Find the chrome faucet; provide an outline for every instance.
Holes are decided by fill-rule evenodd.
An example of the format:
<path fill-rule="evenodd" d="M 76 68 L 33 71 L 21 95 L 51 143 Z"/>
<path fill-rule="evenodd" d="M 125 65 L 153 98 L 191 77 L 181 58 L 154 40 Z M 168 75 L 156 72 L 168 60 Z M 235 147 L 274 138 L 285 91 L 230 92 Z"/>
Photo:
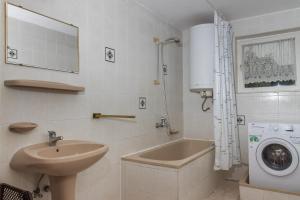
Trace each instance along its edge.
<path fill-rule="evenodd" d="M 160 122 L 155 124 L 157 125 L 154 127 L 159 128 L 168 127 L 169 125 L 167 119 L 165 117 L 161 117 Z"/>
<path fill-rule="evenodd" d="M 63 137 L 61 136 L 56 136 L 56 132 L 54 131 L 48 131 L 49 135 L 49 146 L 56 146 L 56 144 L 59 140 L 63 140 Z"/>

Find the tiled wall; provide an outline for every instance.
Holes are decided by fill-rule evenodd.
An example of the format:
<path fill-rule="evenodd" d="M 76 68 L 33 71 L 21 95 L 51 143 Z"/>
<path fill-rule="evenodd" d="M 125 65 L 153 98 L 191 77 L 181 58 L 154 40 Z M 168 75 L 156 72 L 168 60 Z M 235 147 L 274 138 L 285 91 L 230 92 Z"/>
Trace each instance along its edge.
<path fill-rule="evenodd" d="M 150 200 L 155 199 L 160 200 L 178 200 L 178 191 L 179 190 L 178 183 L 178 170 L 170 168 L 148 165 L 131 162 L 122 160 L 122 200 Z"/>
<path fill-rule="evenodd" d="M 283 93 L 265 93 L 237 94 L 238 113 L 246 117 L 246 126 L 239 126 L 241 146 L 242 160 L 244 163 L 248 163 L 247 125 L 247 123 L 254 121 L 269 122 L 287 122 L 300 123 L 300 92 L 287 92 Z M 184 49 L 183 47 L 183 94 L 184 116 L 184 137 L 208 138 L 213 139 L 213 118 L 211 110 L 205 113 L 201 109 L 202 100 L 199 94 L 191 93 L 189 90 L 189 31 L 187 30 L 183 32 Z M 232 21 L 233 29 L 235 36 L 242 36 L 281 30 L 300 27 L 300 23 L 299 19 L 300 15 L 300 8 L 286 11 L 274 13 L 240 20 Z"/>
<path fill-rule="evenodd" d="M 255 121 L 264 122 L 300 123 L 300 92 L 260 93 L 237 94 L 238 113 L 246 117 L 246 126 L 240 126 L 240 133 L 241 147 L 243 162 L 248 163 L 247 127 L 247 123 Z M 269 14 L 240 20 L 232 21 L 232 25 L 236 36 L 241 36 L 276 31 L 300 27 L 300 23 L 299 19 L 300 13 L 300 8 L 286 11 Z M 296 56 L 300 56 L 298 52 Z"/>
<path fill-rule="evenodd" d="M 160 200 L 198 200 L 206 198 L 212 193 L 219 183 L 221 183 L 223 178 L 222 174 L 213 170 L 214 158 L 214 151 L 210 151 L 193 161 L 178 169 L 143 164 L 127 161 L 122 161 L 122 183 L 123 181 L 122 194 L 123 200 L 151 200 L 155 199 Z"/>
<path fill-rule="evenodd" d="M 162 143 L 182 136 L 179 134 L 170 139 L 162 128 L 157 130 L 154 126 L 161 116 L 163 107 L 160 87 L 152 85 L 156 75 L 156 50 L 152 40 L 153 36 L 158 36 L 163 39 L 174 36 L 180 37 L 181 33 L 155 17 L 135 2 L 130 0 L 91 0 L 87 1 L 77 0 L 46 0 L 42 1 L 26 0 L 12 0 L 12 3 L 20 4 L 25 7 L 76 25 L 80 27 L 80 71 L 79 75 L 73 74 L 4 64 L 3 56 L 0 56 L 0 79 L 2 83 L 0 93 L 0 182 L 6 182 L 32 191 L 39 175 L 31 175 L 14 171 L 9 168 L 9 162 L 13 154 L 18 148 L 31 144 L 48 141 L 48 130 L 53 130 L 67 139 L 83 139 L 108 144 L 110 149 L 107 155 L 99 162 L 87 170 L 79 174 L 77 189 L 78 200 L 103 199 L 116 200 L 120 199 L 120 156 L 132 152 Z M 166 60 L 169 65 L 168 86 L 169 103 L 171 118 L 174 128 L 182 132 L 182 84 L 181 49 L 174 46 L 167 47 Z M 56 81 L 86 86 L 86 91 L 76 95 L 14 89 L 4 87 L 2 82 L 7 79 L 32 79 Z M 30 121 L 38 123 L 39 127 L 30 133 L 22 135 L 12 133 L 8 131 L 8 124 L 21 121 Z M 136 121 L 116 120 L 109 119 L 97 120 L 91 120 L 92 112 L 101 112 L 109 114 L 133 114 L 137 116 Z M 104 50 L 105 46 L 116 48 L 116 64 L 104 62 Z M 141 96 L 147 97 L 147 110 L 138 110 L 138 98 Z M 3 26 L 0 26 L 0 46 L 4 46 L 4 33 Z M 0 20 L 3 24 L 4 19 L 3 12 L 1 12 Z M 4 48 L 0 48 L 0 55 L 4 55 Z M 4 9 L 2 0 L 0 10 Z M 50 199 L 46 196 L 42 199 Z"/>
<path fill-rule="evenodd" d="M 197 200 L 206 198 L 222 183 L 223 179 L 223 174 L 215 171 L 213 167 L 214 163 L 214 159 L 215 151 L 211 151 L 181 168 L 178 175 L 179 191 L 179 200 Z"/>

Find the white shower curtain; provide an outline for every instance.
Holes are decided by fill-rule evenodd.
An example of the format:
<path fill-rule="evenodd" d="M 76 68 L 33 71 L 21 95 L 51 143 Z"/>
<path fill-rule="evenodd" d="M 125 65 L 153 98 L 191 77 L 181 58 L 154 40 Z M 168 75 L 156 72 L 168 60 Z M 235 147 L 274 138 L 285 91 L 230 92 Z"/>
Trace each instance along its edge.
<path fill-rule="evenodd" d="M 229 23 L 222 19 L 215 11 L 215 16 L 214 20 L 215 26 L 215 56 L 214 79 L 214 126 L 215 150 L 215 170 L 229 170 L 234 165 L 240 163 L 240 149 L 237 122 L 237 114 L 234 81 L 233 58 L 233 51 L 232 47 L 233 37 L 232 29 Z"/>

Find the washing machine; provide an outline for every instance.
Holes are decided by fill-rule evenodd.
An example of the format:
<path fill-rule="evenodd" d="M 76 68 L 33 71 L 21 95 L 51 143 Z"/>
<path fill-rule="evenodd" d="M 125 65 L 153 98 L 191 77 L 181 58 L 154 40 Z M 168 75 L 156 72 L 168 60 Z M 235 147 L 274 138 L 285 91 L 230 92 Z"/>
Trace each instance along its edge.
<path fill-rule="evenodd" d="M 248 136 L 249 158 L 249 183 L 252 185 L 264 188 L 273 189 L 290 192 L 300 192 L 300 168 L 299 164 L 300 144 L 300 124 L 290 124 L 268 123 L 250 123 L 248 126 Z"/>

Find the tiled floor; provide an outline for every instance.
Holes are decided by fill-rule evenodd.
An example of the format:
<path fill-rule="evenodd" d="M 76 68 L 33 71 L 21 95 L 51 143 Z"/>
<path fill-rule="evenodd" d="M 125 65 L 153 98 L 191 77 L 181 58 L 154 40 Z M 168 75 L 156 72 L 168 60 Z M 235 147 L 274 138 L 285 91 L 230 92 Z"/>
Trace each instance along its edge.
<path fill-rule="evenodd" d="M 207 199 L 204 200 L 239 200 L 239 186 L 237 182 L 228 181 L 224 181 L 224 183 L 217 188 Z"/>

